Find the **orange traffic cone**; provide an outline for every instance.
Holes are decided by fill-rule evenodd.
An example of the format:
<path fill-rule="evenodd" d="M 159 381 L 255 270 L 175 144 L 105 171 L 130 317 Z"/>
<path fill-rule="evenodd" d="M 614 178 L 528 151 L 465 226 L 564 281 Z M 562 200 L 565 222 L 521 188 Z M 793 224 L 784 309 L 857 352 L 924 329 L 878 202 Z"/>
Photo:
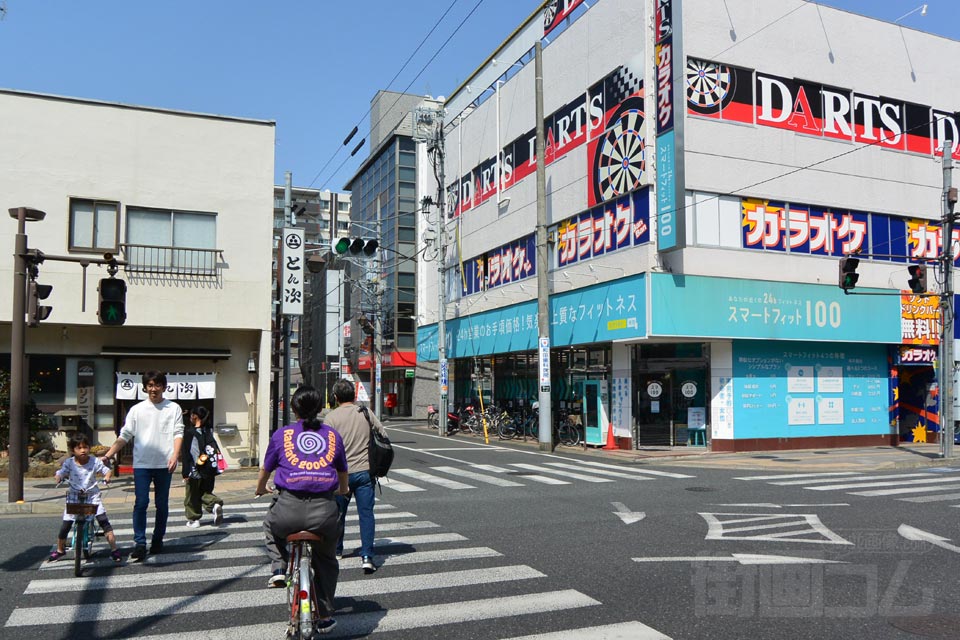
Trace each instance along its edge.
<path fill-rule="evenodd" d="M 607 440 L 605 446 L 602 447 L 603 450 L 618 450 L 619 448 L 616 443 L 613 433 L 612 425 L 609 425 L 608 428 Z"/>

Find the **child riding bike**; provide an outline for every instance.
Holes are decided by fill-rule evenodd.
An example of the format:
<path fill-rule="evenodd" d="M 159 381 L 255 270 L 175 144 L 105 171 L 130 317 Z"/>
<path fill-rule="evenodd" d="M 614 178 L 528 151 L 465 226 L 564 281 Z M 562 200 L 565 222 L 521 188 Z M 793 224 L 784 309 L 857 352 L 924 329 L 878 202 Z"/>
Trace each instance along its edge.
<path fill-rule="evenodd" d="M 76 431 L 68 441 L 68 447 L 73 457 L 65 459 L 61 467 L 55 474 L 58 483 L 67 480 L 70 488 L 67 494 L 67 503 L 79 502 L 79 494 L 83 492 L 86 503 L 98 505 L 96 516 L 97 521 L 111 547 L 111 557 L 115 563 L 121 563 L 121 555 L 116 543 L 116 538 L 102 503 L 97 478 L 98 473 L 102 475 L 105 483 L 109 482 L 111 471 L 99 458 L 90 456 L 90 441 L 85 434 Z M 75 516 L 68 514 L 65 509 L 57 540 L 57 548 L 49 556 L 49 561 L 54 562 L 66 555 L 66 538 L 74 524 Z"/>

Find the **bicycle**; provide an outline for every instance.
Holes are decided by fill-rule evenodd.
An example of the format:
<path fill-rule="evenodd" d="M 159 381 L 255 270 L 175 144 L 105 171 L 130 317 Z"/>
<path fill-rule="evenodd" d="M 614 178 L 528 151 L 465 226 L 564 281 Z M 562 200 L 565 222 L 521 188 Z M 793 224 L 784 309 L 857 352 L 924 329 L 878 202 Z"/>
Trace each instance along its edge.
<path fill-rule="evenodd" d="M 76 488 L 71 485 L 67 492 L 66 513 L 74 516 L 74 524 L 69 542 L 74 551 L 74 572 L 76 577 L 82 577 L 82 565 L 84 560 L 89 560 L 92 554 L 93 544 L 99 530 L 99 525 L 95 517 L 99 504 L 86 502 L 87 490 L 80 488 Z M 74 494 L 77 502 L 70 501 Z"/>
<path fill-rule="evenodd" d="M 315 631 L 325 633 L 333 628 L 332 624 L 324 629 L 320 620 L 319 607 L 313 582 L 312 553 L 312 545 L 322 542 L 323 538 L 307 531 L 300 531 L 287 536 L 288 559 L 286 575 L 287 591 L 287 600 L 290 616 L 286 637 L 295 640 L 306 640 L 311 639 Z"/>

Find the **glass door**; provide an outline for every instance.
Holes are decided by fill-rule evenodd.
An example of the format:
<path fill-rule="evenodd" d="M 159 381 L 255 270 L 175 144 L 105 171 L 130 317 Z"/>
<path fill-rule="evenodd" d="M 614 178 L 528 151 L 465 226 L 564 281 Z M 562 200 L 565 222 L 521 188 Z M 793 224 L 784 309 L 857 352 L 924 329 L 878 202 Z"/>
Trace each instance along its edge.
<path fill-rule="evenodd" d="M 644 446 L 669 446 L 671 442 L 673 392 L 671 376 L 668 372 L 643 372 L 636 377 L 634 387 L 636 395 L 634 406 L 635 430 L 634 442 L 637 448 Z"/>

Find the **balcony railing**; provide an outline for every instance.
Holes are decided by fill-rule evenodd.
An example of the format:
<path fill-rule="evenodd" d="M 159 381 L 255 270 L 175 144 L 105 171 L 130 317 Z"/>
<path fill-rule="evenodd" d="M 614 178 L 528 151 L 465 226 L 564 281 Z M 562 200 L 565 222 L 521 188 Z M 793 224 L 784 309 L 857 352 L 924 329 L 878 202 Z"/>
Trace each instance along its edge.
<path fill-rule="evenodd" d="M 223 249 L 213 249 L 184 248 L 121 243 L 121 247 L 126 262 L 125 271 L 130 273 L 186 276 L 219 277 L 223 257 Z"/>

